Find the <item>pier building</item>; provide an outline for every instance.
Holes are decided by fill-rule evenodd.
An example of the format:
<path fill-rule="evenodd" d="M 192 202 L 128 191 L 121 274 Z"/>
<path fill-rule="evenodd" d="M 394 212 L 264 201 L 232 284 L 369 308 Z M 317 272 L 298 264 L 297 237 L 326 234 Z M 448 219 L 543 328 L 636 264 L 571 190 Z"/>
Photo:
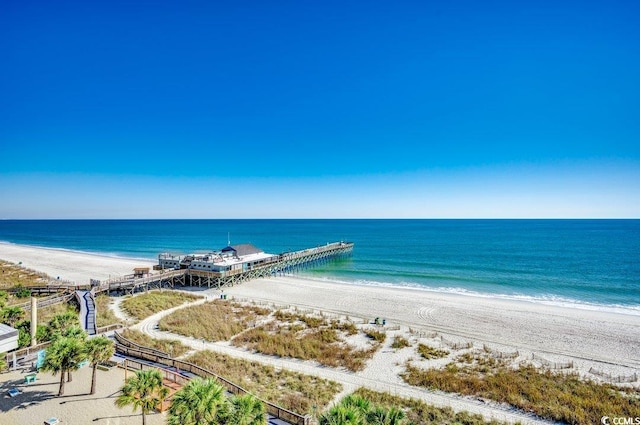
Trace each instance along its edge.
<path fill-rule="evenodd" d="M 226 247 L 221 250 L 199 255 L 195 254 L 183 256 L 177 256 L 165 253 L 159 255 L 159 260 L 158 265 L 154 267 L 157 270 L 170 270 L 187 269 L 221 273 L 236 271 L 247 271 L 260 266 L 277 261 L 278 256 L 273 254 L 269 254 L 250 244 L 241 244 Z"/>

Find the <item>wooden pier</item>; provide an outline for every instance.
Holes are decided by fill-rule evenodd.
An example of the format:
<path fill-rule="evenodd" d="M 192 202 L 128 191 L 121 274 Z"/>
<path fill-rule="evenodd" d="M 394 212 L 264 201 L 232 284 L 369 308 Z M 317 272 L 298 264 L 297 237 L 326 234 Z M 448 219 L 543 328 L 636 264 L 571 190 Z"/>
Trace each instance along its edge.
<path fill-rule="evenodd" d="M 137 278 L 132 275 L 101 281 L 92 280 L 92 292 L 125 292 L 129 293 L 156 288 L 182 286 L 201 286 L 220 288 L 234 285 L 249 280 L 296 272 L 332 259 L 349 256 L 353 249 L 354 244 L 350 242 L 337 242 L 303 250 L 284 253 L 274 256 L 263 264 L 244 270 L 233 270 L 221 272 L 188 269 L 166 270 L 144 277 Z"/>

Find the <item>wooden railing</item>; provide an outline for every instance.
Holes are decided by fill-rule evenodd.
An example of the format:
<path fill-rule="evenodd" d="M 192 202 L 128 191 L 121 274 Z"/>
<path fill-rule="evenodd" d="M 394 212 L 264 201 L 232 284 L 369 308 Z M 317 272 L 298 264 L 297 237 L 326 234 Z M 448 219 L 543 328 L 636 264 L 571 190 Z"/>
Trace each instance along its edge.
<path fill-rule="evenodd" d="M 166 355 L 161 355 L 157 354 L 158 350 L 154 350 L 147 347 L 144 347 L 127 340 L 116 331 L 114 334 L 118 342 L 116 345 L 116 351 L 127 356 L 135 357 L 173 368 L 178 372 L 181 371 L 188 372 L 202 378 L 214 378 L 232 394 L 251 394 L 250 392 L 236 384 L 208 370 L 194 364 L 174 359 Z M 302 415 L 283 408 L 275 404 L 265 400 L 259 399 L 265 404 L 267 412 L 275 417 L 296 425 L 310 425 L 311 421 L 311 415 Z M 134 345 L 141 348 L 133 348 Z M 119 342 L 124 340 L 124 344 Z"/>
<path fill-rule="evenodd" d="M 100 334 L 104 333 L 123 328 L 124 326 L 123 324 L 117 323 L 101 327 L 96 328 L 96 334 Z"/>
<path fill-rule="evenodd" d="M 40 308 L 64 302 L 67 302 L 74 297 L 73 293 L 64 291 L 61 295 L 60 293 L 50 296 L 38 299 L 38 308 Z M 21 308 L 26 311 L 31 311 L 31 301 L 19 304 L 12 305 Z"/>
<path fill-rule="evenodd" d="M 27 347 L 17 350 L 6 353 L 6 364 L 8 365 L 13 362 L 14 355 L 16 360 L 31 356 L 32 355 L 37 354 L 37 352 L 48 347 L 51 343 L 51 341 L 47 341 L 37 345 Z"/>

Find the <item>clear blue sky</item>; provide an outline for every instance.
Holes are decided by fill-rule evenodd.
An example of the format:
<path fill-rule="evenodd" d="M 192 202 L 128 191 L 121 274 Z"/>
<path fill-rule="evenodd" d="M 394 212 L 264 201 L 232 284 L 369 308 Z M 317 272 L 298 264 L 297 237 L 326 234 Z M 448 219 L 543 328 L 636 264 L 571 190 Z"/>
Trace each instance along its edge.
<path fill-rule="evenodd" d="M 190 2 L 48 1 L 10 0 L 0 2 L 0 218 L 437 217 L 640 217 L 640 1 L 359 1 Z"/>

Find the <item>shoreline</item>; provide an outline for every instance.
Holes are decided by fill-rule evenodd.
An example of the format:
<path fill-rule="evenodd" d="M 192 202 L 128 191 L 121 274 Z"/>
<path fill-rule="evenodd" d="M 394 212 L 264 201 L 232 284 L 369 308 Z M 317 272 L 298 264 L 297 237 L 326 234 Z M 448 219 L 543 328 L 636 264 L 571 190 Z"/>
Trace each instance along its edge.
<path fill-rule="evenodd" d="M 77 250 L 73 249 L 20 244 L 7 241 L 0 241 L 0 260 L 10 261 L 15 263 L 22 262 L 22 266 L 46 273 L 54 279 L 59 276 L 63 280 L 68 280 L 79 284 L 88 283 L 90 279 L 106 279 L 113 276 L 129 275 L 134 267 L 146 266 L 151 267 L 157 263 L 157 259 L 130 257 L 120 255 Z M 303 279 L 349 286 L 386 288 L 393 289 L 397 288 L 437 294 L 447 294 L 480 299 L 512 301 L 581 310 L 640 316 L 640 305 L 602 304 L 551 295 L 535 296 L 529 295 L 477 292 L 457 287 L 434 287 L 408 283 L 392 283 L 372 281 L 348 281 L 337 278 L 312 276 L 301 273 L 299 277 Z M 93 258 L 98 268 L 94 269 L 70 270 L 64 259 L 68 256 L 72 256 L 79 260 L 79 264 L 84 264 L 89 258 Z M 48 264 L 43 263 L 42 258 L 45 252 L 60 261 L 60 265 Z M 103 274 L 102 269 L 109 269 L 108 275 Z M 65 275 L 76 278 L 65 277 Z"/>
<path fill-rule="evenodd" d="M 590 364 L 598 364 L 598 369 L 614 367 L 612 372 L 621 374 L 628 368 L 640 371 L 640 316 L 635 314 L 547 305 L 537 302 L 423 290 L 423 288 L 345 283 L 296 275 L 257 279 L 222 289 L 232 297 L 265 301 L 283 305 L 294 305 L 371 320 L 377 317 L 385 318 L 389 324 L 435 331 L 461 341 L 473 341 L 518 349 L 528 352 L 544 353 L 552 358 L 571 358 L 586 362 L 580 371 L 589 370 Z M 93 254 L 4 243 L 0 243 L 0 259 L 16 262 L 22 261 L 22 266 L 44 272 L 53 277 L 88 284 L 89 278 L 100 279 L 131 273 L 134 267 L 151 266 L 156 263 Z"/>
<path fill-rule="evenodd" d="M 45 273 L 55 280 L 58 276 L 61 280 L 66 280 L 81 284 L 88 284 L 91 279 L 107 279 L 112 276 L 121 276 L 132 273 L 134 267 L 147 266 L 151 267 L 158 262 L 141 259 L 131 259 L 90 252 L 69 250 L 64 248 L 54 248 L 24 245 L 1 241 L 0 246 L 0 259 L 16 263 L 21 263 L 22 267 L 33 269 Z"/>

